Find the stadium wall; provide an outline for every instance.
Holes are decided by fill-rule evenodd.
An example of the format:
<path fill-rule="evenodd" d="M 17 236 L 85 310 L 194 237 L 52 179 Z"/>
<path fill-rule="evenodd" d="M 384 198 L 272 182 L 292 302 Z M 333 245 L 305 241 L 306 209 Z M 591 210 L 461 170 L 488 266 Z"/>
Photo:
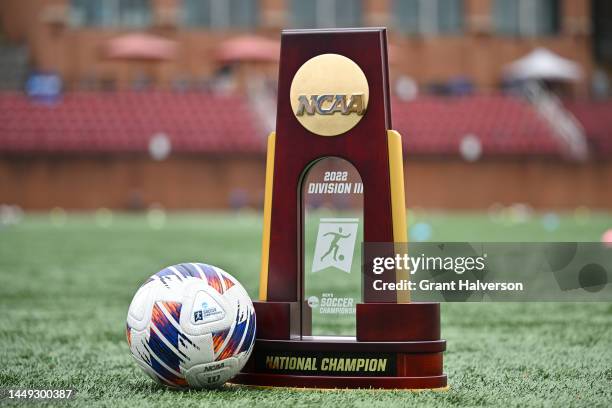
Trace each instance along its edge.
<path fill-rule="evenodd" d="M 70 2 L 66 0 L 1 0 L 0 5 L 0 28 L 9 40 L 24 42 L 29 47 L 33 67 L 43 70 L 58 72 L 64 80 L 67 89 L 91 88 L 98 89 L 130 89 L 137 78 L 145 74 L 156 88 L 167 89 L 177 80 L 191 80 L 195 82 L 211 77 L 225 63 L 215 60 L 214 56 L 220 44 L 225 40 L 239 35 L 255 34 L 277 39 L 281 28 L 293 27 L 289 0 L 259 0 L 258 21 L 257 26 L 249 29 L 235 27 L 219 30 L 202 27 L 185 27 L 179 17 L 183 11 L 180 0 L 152 0 L 153 21 L 145 31 L 176 41 L 179 51 L 174 61 L 152 62 L 129 60 L 111 60 L 104 56 L 104 47 L 111 38 L 134 30 L 127 27 L 106 27 L 74 26 L 70 24 Z M 417 35 L 403 34 L 400 27 L 395 24 L 393 4 L 391 0 L 363 0 L 363 25 L 390 26 L 391 62 L 391 76 L 408 75 L 422 85 L 449 80 L 460 76 L 469 78 L 480 89 L 496 88 L 500 81 L 503 66 L 529 52 L 536 46 L 542 46 L 579 63 L 585 71 L 585 81 L 577 85 L 576 92 L 586 94 L 593 67 L 590 13 L 590 0 L 560 0 L 559 31 L 553 35 L 525 36 L 502 35 L 495 31 L 492 0 L 464 0 L 463 27 L 459 33 L 431 35 Z M 271 62 L 265 71 L 275 78 L 276 62 Z M 247 68 L 247 72 L 262 70 L 261 63 Z"/>
<path fill-rule="evenodd" d="M 169 209 L 222 209 L 242 207 L 262 208 L 265 171 L 265 159 L 262 154 L 221 156 L 177 155 L 166 160 L 157 162 L 141 155 L 98 156 L 94 157 L 52 156 L 0 157 L 0 204 L 16 204 L 28 210 L 46 210 L 56 207 L 87 210 L 103 207 L 126 210 L 140 210 L 156 204 Z M 513 158 L 489 158 L 471 164 L 457 158 L 413 157 L 405 163 L 406 202 L 408 207 L 473 210 L 485 209 L 494 204 L 526 203 L 537 209 L 572 209 L 582 205 L 597 209 L 612 209 L 612 190 L 608 187 L 612 176 L 612 161 L 592 161 L 580 164 L 549 158 L 535 157 Z"/>

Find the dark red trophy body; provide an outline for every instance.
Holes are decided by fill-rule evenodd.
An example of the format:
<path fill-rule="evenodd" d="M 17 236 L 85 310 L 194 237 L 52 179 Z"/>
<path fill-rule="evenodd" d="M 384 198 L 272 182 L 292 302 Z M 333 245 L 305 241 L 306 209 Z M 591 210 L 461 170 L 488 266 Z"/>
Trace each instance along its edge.
<path fill-rule="evenodd" d="M 257 335 L 252 357 L 233 383 L 253 385 L 328 388 L 395 388 L 412 389 L 445 388 L 448 382 L 443 371 L 443 352 L 447 344 L 440 337 L 440 312 L 438 303 L 411 303 L 399 296 L 373 290 L 371 284 L 373 277 L 365 264 L 363 279 L 363 302 L 356 306 L 356 337 L 313 337 L 310 330 L 311 324 L 310 308 L 304 307 L 303 272 L 303 217 L 301 186 L 305 173 L 313 163 L 322 158 L 334 156 L 348 160 L 361 174 L 364 190 L 364 242 L 400 242 L 406 240 L 405 212 L 400 138 L 391 128 L 387 59 L 386 31 L 382 29 L 347 29 L 343 30 L 290 30 L 282 33 L 276 133 L 269 136 L 260 299 L 255 304 L 257 318 Z M 330 137 L 309 132 L 297 119 L 290 100 L 290 90 L 294 76 L 303 64 L 312 58 L 324 54 L 338 54 L 348 58 L 357 64 L 367 79 L 369 94 L 366 112 L 356 125 L 344 133 Z M 396 275 L 382 278 L 396 282 Z"/>

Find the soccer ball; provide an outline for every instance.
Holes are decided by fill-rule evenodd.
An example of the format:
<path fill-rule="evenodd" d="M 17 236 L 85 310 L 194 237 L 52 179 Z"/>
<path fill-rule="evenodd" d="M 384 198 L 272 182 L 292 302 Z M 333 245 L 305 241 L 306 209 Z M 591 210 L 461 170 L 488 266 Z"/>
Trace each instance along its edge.
<path fill-rule="evenodd" d="M 127 318 L 127 339 L 132 355 L 143 370 L 157 382 L 176 388 L 206 388 L 218 386 L 229 380 L 241 370 L 251 354 L 255 337 L 256 319 L 252 302 L 242 285 L 228 273 L 219 268 L 201 263 L 186 263 L 168 267 L 153 275 L 139 288 L 130 305 Z"/>

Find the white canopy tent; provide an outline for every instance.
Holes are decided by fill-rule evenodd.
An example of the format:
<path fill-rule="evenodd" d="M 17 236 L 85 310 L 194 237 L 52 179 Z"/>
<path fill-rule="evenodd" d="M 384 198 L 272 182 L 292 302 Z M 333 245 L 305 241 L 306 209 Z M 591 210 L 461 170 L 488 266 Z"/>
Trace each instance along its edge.
<path fill-rule="evenodd" d="M 517 80 L 526 80 L 535 79 L 561 81 L 572 82 L 579 81 L 582 77 L 582 69 L 579 64 L 571 60 L 564 58 L 545 48 L 537 48 L 525 56 L 507 65 L 504 69 L 504 73 L 507 78 Z"/>

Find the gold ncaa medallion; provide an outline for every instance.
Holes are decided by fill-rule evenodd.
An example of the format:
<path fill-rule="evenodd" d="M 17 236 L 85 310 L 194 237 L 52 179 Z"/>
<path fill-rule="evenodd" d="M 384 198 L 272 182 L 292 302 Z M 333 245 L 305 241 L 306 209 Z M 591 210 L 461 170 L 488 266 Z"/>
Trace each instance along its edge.
<path fill-rule="evenodd" d="M 346 132 L 351 129 L 361 120 L 367 109 L 369 90 L 367 79 L 360 67 L 353 60 L 338 54 L 323 54 L 312 58 L 303 64 L 296 73 L 293 79 L 290 90 L 290 99 L 293 112 L 299 123 L 312 133 L 323 136 L 336 136 Z"/>

